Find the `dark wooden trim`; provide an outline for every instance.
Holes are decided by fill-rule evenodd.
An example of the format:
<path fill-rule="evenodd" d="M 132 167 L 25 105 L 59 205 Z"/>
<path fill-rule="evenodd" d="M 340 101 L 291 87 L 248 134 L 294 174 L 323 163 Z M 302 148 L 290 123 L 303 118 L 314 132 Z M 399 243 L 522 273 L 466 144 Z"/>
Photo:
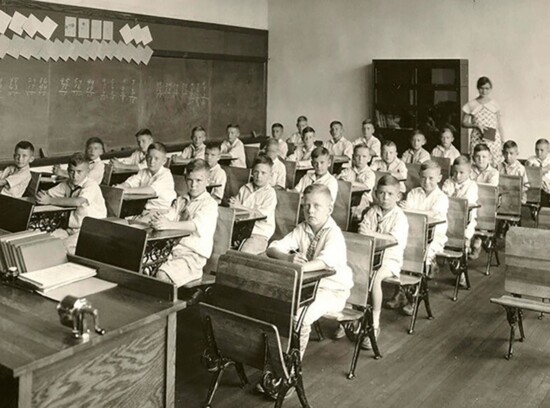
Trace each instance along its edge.
<path fill-rule="evenodd" d="M 142 22 L 164 24 L 177 25 L 187 27 L 233 32 L 261 35 L 267 35 L 267 30 L 236 26 L 177 19 L 157 16 L 152 16 L 140 14 L 87 7 L 68 5 L 54 4 L 41 1 L 15 0 L 0 0 L 1 6 L 17 7 L 47 11 L 62 12 L 67 12 L 78 16 L 93 17 L 108 19 L 138 20 Z"/>
<path fill-rule="evenodd" d="M 154 50 L 154 56 L 156 57 L 192 59 L 209 60 L 224 60 L 229 61 L 250 62 L 265 63 L 269 60 L 267 57 L 245 56 L 241 55 L 219 54 L 202 53 L 192 52 L 169 51 L 165 50 Z M 264 87 L 267 88 L 267 83 Z"/>

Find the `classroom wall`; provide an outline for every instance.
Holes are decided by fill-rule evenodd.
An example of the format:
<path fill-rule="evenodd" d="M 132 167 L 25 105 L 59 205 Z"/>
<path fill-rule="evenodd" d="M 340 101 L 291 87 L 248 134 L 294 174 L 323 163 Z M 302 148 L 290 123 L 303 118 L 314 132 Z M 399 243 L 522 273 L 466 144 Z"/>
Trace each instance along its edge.
<path fill-rule="evenodd" d="M 269 12 L 270 60 L 268 70 L 268 124 L 278 120 L 283 123 L 288 133 L 295 130 L 295 118 L 304 113 L 323 138 L 328 138 L 328 125 L 331 120 L 342 119 L 349 138 L 360 136 L 361 120 L 372 116 L 372 59 L 423 58 L 461 58 L 469 60 L 470 84 L 470 98 L 477 96 L 475 82 L 479 76 L 486 75 L 492 79 L 494 86 L 493 97 L 502 107 L 505 138 L 513 138 L 519 142 L 521 157 L 532 154 L 534 141 L 540 137 L 550 137 L 550 76 L 548 70 L 550 55 L 547 51 L 550 27 L 546 20 L 550 12 L 550 1 L 544 0 L 519 1 L 515 0 L 362 0 L 269 0 Z"/>
<path fill-rule="evenodd" d="M 145 0 L 48 0 L 47 3 L 52 3 L 86 7 L 117 11 L 127 12 L 171 18 L 237 26 L 260 29 L 267 29 L 267 0 L 161 0 L 157 1 Z"/>

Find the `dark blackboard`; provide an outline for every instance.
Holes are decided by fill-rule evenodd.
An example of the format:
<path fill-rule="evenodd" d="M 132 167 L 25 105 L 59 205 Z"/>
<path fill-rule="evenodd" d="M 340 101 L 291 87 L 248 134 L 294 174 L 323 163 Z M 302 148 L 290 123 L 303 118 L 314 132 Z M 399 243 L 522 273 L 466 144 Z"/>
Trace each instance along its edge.
<path fill-rule="evenodd" d="M 167 143 L 180 143 L 189 141 L 191 128 L 199 125 L 207 128 L 210 139 L 222 138 L 228 123 L 239 123 L 244 134 L 253 131 L 264 132 L 266 116 L 266 76 L 267 32 L 252 30 L 248 32 L 229 27 L 190 24 L 180 21 L 128 15 L 90 10 L 86 16 L 108 18 L 115 23 L 115 32 L 127 22 L 150 24 L 154 40 L 151 46 L 156 52 L 148 65 L 113 61 L 92 61 L 46 62 L 6 56 L 0 60 L 0 127 L 1 131 L 0 160 L 10 159 L 16 141 L 24 139 L 32 141 L 37 148 L 43 148 L 48 156 L 65 155 L 81 149 L 87 137 L 98 136 L 105 141 L 109 150 L 132 146 L 135 142 L 133 135 L 140 127 L 149 127 L 157 140 Z M 78 16 L 81 8 L 60 6 L 54 7 L 38 3 L 40 10 L 15 7 L 1 9 L 8 12 L 16 9 L 26 15 L 32 12 L 40 18 L 47 15 L 62 26 L 65 15 Z M 180 31 L 187 34 L 182 44 L 193 43 L 193 53 L 181 51 Z M 202 38 L 209 52 L 202 54 L 197 50 Z M 265 48 L 263 56 L 254 56 L 253 41 L 256 48 Z M 212 38 L 219 38 L 218 50 L 213 44 Z M 215 33 L 215 37 L 207 38 L 203 35 L 209 32 Z M 196 30 L 197 40 L 191 43 L 189 37 L 195 35 Z M 175 51 L 170 51 L 170 37 Z M 239 40 L 243 45 L 239 52 Z"/>

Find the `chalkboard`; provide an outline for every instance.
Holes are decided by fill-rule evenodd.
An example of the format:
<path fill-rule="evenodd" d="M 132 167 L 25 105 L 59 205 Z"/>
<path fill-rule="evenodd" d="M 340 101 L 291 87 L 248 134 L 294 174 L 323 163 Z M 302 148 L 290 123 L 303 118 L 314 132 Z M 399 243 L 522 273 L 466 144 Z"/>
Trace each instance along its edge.
<path fill-rule="evenodd" d="M 205 127 L 211 140 L 223 137 L 227 123 L 239 123 L 243 133 L 264 130 L 266 117 L 266 79 L 267 31 L 237 32 L 237 28 L 191 24 L 180 21 L 157 19 L 150 21 L 154 41 L 151 45 L 155 53 L 148 65 L 120 62 L 115 60 L 93 61 L 44 62 L 33 59 L 14 59 L 7 55 L 0 61 L 0 126 L 2 134 L 0 148 L 0 160 L 10 159 L 16 142 L 24 139 L 33 142 L 36 148 L 43 148 L 48 156 L 66 155 L 82 149 L 87 137 L 100 136 L 111 150 L 135 145 L 134 133 L 141 127 L 149 127 L 157 140 L 167 143 L 180 143 L 190 141 L 190 130 L 195 126 Z M 13 7 L 27 16 L 31 11 L 40 18 L 47 15 L 62 25 L 66 15 L 76 15 L 84 9 L 87 17 L 97 16 L 97 10 L 61 6 L 47 11 L 47 5 L 37 3 L 40 10 Z M 115 31 L 128 21 L 145 23 L 152 17 L 110 13 L 102 18 L 111 18 L 115 25 Z M 193 53 L 184 52 L 179 48 L 193 44 Z M 205 54 L 196 51 L 201 40 L 204 44 Z M 186 33 L 185 40 L 178 41 L 180 31 Z M 226 49 L 233 53 L 240 52 L 245 55 L 226 55 Z M 204 37 L 209 32 L 215 33 L 216 37 Z M 193 42 L 189 37 L 197 34 L 197 40 Z M 262 49 L 257 56 L 252 55 L 256 49 Z M 177 52 L 169 51 L 170 43 Z M 2 11 L 11 12 L 3 6 Z"/>

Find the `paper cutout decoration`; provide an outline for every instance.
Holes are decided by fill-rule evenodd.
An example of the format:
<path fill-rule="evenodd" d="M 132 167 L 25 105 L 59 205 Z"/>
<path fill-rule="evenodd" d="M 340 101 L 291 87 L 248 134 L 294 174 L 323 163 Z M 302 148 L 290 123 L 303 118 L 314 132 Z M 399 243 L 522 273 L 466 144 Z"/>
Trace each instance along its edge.
<path fill-rule="evenodd" d="M 91 20 L 91 29 L 90 38 L 93 39 L 101 40 L 102 38 L 102 21 L 100 20 Z"/>
<path fill-rule="evenodd" d="M 144 51 L 142 57 L 142 62 L 146 65 L 148 64 L 153 54 L 153 50 L 148 46 L 147 45 L 144 49 Z"/>
<path fill-rule="evenodd" d="M 19 57 L 21 49 L 23 45 L 23 39 L 17 35 L 13 35 L 13 36 L 10 42 L 7 50 L 7 54 L 16 59 Z"/>
<path fill-rule="evenodd" d="M 132 41 L 133 37 L 132 36 L 132 32 L 128 24 L 125 24 L 123 28 L 119 30 L 120 35 L 121 35 L 123 40 L 125 44 L 127 44 Z"/>
<path fill-rule="evenodd" d="M 56 62 L 59 60 L 61 51 L 63 47 L 63 43 L 59 39 L 55 39 L 55 40 L 51 46 L 50 45 L 49 50 L 50 58 L 52 59 Z"/>
<path fill-rule="evenodd" d="M 47 40 L 49 40 L 58 26 L 59 25 L 55 22 L 49 17 L 45 17 L 37 31 Z"/>
<path fill-rule="evenodd" d="M 90 20 L 88 19 L 79 18 L 78 21 L 78 37 L 82 39 L 89 39 L 90 37 Z"/>
<path fill-rule="evenodd" d="M 65 37 L 76 37 L 77 33 L 77 21 L 76 17 L 65 16 Z"/>
<path fill-rule="evenodd" d="M 27 17 L 16 11 L 12 17 L 8 28 L 19 36 L 23 34 L 23 30 L 22 26 L 26 23 Z"/>
<path fill-rule="evenodd" d="M 103 21 L 103 40 L 112 41 L 113 39 L 113 22 L 111 21 Z"/>
<path fill-rule="evenodd" d="M 9 47 L 10 42 L 9 38 L 4 35 L 0 35 L 0 58 L 4 58 Z"/>
<path fill-rule="evenodd" d="M 35 36 L 35 35 L 42 23 L 41 22 L 34 14 L 30 14 L 30 15 L 26 20 L 22 27 L 26 34 L 31 38 Z"/>
<path fill-rule="evenodd" d="M 11 16 L 8 14 L 0 10 L 0 34 L 4 34 L 6 31 L 11 21 Z"/>
<path fill-rule="evenodd" d="M 147 45 L 153 40 L 151 34 L 150 30 L 148 26 L 145 26 L 142 28 L 142 32 L 141 37 L 143 45 Z"/>
<path fill-rule="evenodd" d="M 138 24 L 131 28 L 130 32 L 131 38 L 136 42 L 134 43 L 138 44 L 141 42 L 142 30 L 140 25 Z"/>

